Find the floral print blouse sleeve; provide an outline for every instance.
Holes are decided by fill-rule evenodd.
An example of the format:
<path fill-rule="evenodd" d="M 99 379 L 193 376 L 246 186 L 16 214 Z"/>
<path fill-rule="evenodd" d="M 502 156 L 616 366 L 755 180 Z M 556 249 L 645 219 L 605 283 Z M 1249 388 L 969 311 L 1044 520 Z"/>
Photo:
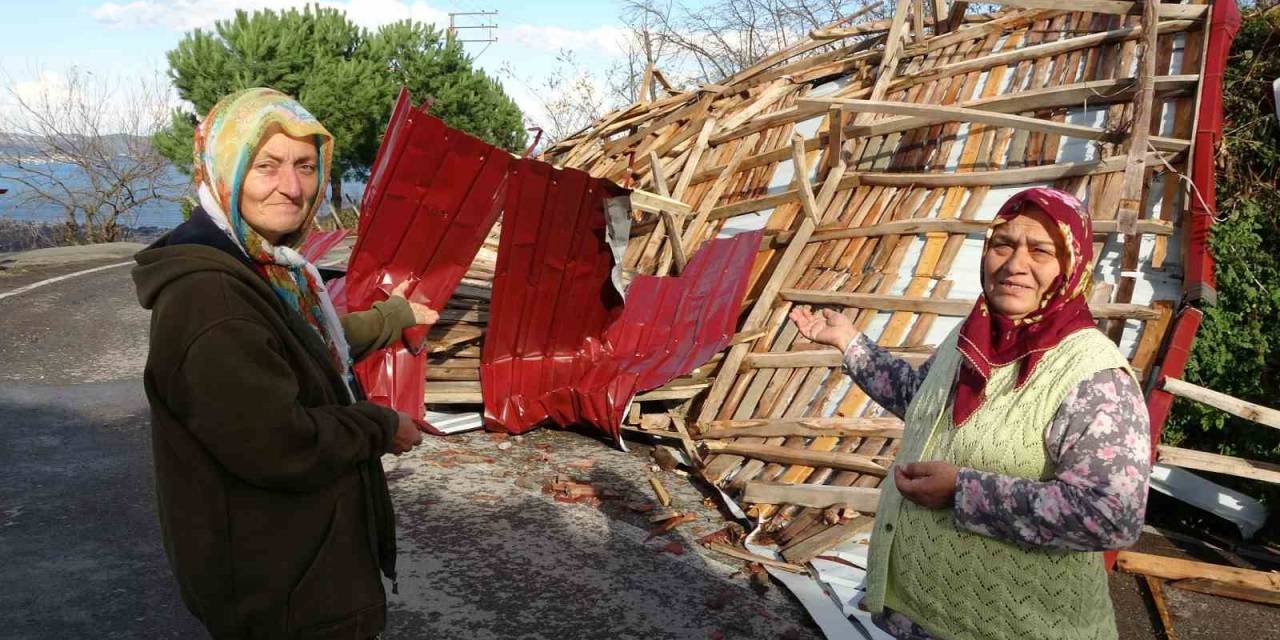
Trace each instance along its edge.
<path fill-rule="evenodd" d="M 1055 472 L 1050 480 L 1039 481 L 962 468 L 958 473 L 953 522 L 959 529 L 1028 546 L 1080 551 L 1095 551 L 1127 547 L 1137 541 L 1143 521 L 1150 468 L 1150 421 L 1141 392 L 1133 379 L 1123 370 L 1106 369 L 1081 383 L 1068 394 L 1045 433 L 1045 446 Z"/>
<path fill-rule="evenodd" d="M 878 404 L 901 419 L 917 390 L 925 378 L 934 360 L 932 356 L 918 368 L 913 368 L 910 363 L 894 356 L 862 333 L 858 333 L 846 348 L 843 361 L 846 373 Z"/>

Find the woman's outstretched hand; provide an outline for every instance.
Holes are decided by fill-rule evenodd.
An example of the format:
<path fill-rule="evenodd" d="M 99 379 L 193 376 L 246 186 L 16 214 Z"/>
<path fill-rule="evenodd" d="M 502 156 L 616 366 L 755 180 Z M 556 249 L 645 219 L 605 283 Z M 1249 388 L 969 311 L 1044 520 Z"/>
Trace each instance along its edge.
<path fill-rule="evenodd" d="M 439 313 L 424 304 L 408 301 L 414 317 L 416 325 L 434 325 L 439 319 Z M 398 296 L 403 298 L 411 283 L 409 280 L 405 280 L 396 287 L 391 293 L 392 296 Z"/>
<path fill-rule="evenodd" d="M 841 314 L 829 309 L 824 309 L 819 313 L 814 313 L 808 306 L 797 306 L 790 312 L 789 316 L 796 325 L 801 335 L 814 342 L 835 347 L 843 352 L 858 333 L 850 320 Z"/>

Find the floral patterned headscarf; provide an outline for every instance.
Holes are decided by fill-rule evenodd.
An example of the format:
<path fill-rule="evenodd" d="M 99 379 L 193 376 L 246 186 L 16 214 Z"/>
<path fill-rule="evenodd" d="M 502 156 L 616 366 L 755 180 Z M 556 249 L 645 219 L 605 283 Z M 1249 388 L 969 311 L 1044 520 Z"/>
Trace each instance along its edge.
<path fill-rule="evenodd" d="M 338 318 L 318 271 L 298 253 L 297 249 L 305 239 L 323 199 L 333 152 L 333 136 L 297 101 L 274 89 L 254 88 L 227 95 L 213 107 L 196 130 L 194 138 L 194 174 L 201 206 L 215 223 L 237 244 L 287 308 L 294 310 L 315 330 L 324 342 L 337 369 L 345 381 L 350 379 L 348 347 Z M 315 139 L 318 160 L 316 172 L 318 187 L 299 228 L 273 245 L 246 222 L 239 209 L 242 186 L 256 152 L 268 134 L 278 130 L 294 138 Z"/>
<path fill-rule="evenodd" d="M 961 328 L 957 347 L 967 364 L 960 368 L 953 410 L 953 424 L 961 427 L 985 399 L 985 387 L 992 369 L 1021 361 L 1016 384 L 1020 386 L 1026 382 L 1045 353 L 1076 332 L 1097 326 L 1086 301 L 1092 286 L 1093 254 L 1091 221 L 1086 206 L 1070 194 L 1053 188 L 1032 188 L 1017 193 L 1002 206 L 987 233 L 988 244 L 995 228 L 1018 216 L 1031 207 L 1041 209 L 1053 222 L 1067 253 L 1062 262 L 1062 271 L 1042 298 L 1038 309 L 1016 321 L 990 311 L 985 294 L 981 295 Z"/>

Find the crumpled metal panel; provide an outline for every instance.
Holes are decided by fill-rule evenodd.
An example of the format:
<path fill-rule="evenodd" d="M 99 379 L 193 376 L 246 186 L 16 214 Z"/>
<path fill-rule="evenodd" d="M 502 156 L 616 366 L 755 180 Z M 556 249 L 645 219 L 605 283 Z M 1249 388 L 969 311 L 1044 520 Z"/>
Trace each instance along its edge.
<path fill-rule="evenodd" d="M 421 109 L 412 108 L 407 91 L 401 91 L 363 198 L 360 230 L 342 290 L 349 311 L 365 310 L 387 297 L 401 282 L 411 282 L 405 297 L 439 311 L 451 297 L 501 211 L 511 156 L 506 152 L 444 124 Z M 425 375 L 424 331 L 406 330 L 403 343 L 371 354 L 354 365 L 355 372 L 369 398 L 420 419 L 424 417 L 423 386 Z"/>
<path fill-rule="evenodd" d="M 563 425 L 587 422 L 617 440 L 624 411 L 636 393 L 657 387 L 692 369 L 729 343 L 761 236 L 759 231 L 711 242 L 696 254 L 680 277 L 638 276 L 629 287 L 625 304 L 610 280 L 613 258 L 606 240 L 606 200 L 627 193 L 611 183 L 572 169 L 555 169 L 541 162 L 521 161 L 513 173 L 503 225 L 481 365 L 481 383 L 487 429 L 521 434 L 548 420 Z"/>
<path fill-rule="evenodd" d="M 340 243 L 348 235 L 348 231 L 343 228 L 330 231 L 311 231 L 306 238 L 298 251 L 308 262 L 315 263 L 323 258 L 326 254 Z"/>

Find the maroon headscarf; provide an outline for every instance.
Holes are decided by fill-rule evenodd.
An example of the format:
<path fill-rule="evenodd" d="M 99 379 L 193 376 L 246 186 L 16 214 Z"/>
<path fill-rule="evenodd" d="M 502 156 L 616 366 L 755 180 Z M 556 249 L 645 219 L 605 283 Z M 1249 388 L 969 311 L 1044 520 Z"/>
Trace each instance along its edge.
<path fill-rule="evenodd" d="M 1087 209 L 1077 198 L 1065 192 L 1049 188 L 1032 188 L 1017 193 L 1003 205 L 987 233 L 987 243 L 994 229 L 1033 206 L 1044 212 L 1056 225 L 1068 253 L 1062 272 L 1050 286 L 1036 311 L 1016 321 L 990 312 L 985 295 L 981 295 L 961 328 L 957 348 L 965 360 L 960 368 L 953 410 L 953 424 L 961 427 L 985 399 L 985 387 L 992 369 L 1022 360 L 1016 383 L 1019 388 L 1028 380 L 1043 355 L 1067 337 L 1083 329 L 1096 327 L 1086 299 L 1091 286 L 1093 264 L 1092 227 Z"/>

